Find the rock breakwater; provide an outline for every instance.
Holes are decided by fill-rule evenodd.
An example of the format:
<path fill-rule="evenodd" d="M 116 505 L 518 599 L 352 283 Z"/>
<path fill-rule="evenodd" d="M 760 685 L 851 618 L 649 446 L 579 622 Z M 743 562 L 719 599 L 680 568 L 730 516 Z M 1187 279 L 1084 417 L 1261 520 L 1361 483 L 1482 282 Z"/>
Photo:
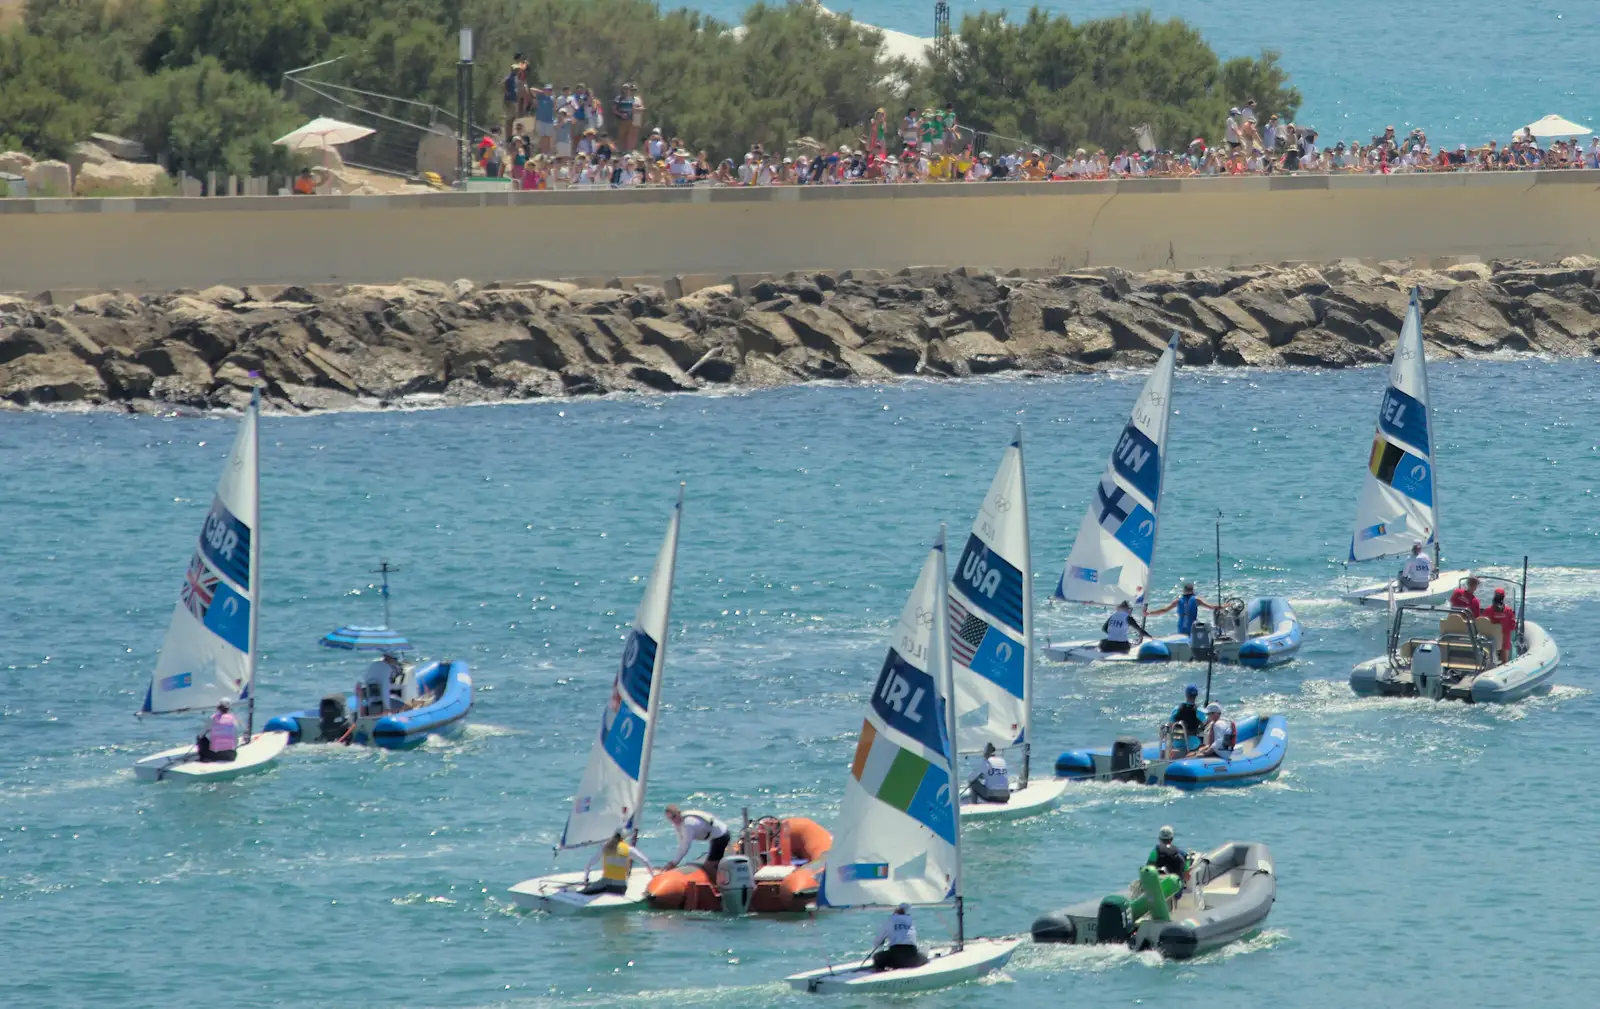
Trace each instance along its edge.
<path fill-rule="evenodd" d="M 219 287 L 149 296 L 103 292 L 66 303 L 0 296 L 0 402 L 14 408 L 60 404 L 119 405 L 135 410 L 238 408 L 258 374 L 270 404 L 287 412 L 399 405 L 427 399 L 466 403 L 636 391 L 665 392 L 727 387 L 760 388 L 823 379 L 880 382 L 907 376 L 950 378 L 1005 372 L 1058 373 L 1150 364 L 1175 330 L 1187 365 L 1338 368 L 1384 361 L 1397 335 L 1412 286 L 1422 290 L 1430 355 L 1442 358 L 1514 350 L 1577 358 L 1600 354 L 1600 260 L 1578 256 L 1551 265 L 1509 260 L 1421 270 L 1405 263 L 1309 265 L 1134 274 L 1115 268 L 1007 275 L 965 268 L 796 274 L 767 278 L 740 277 L 683 293 L 684 282 L 590 288 L 551 280 L 482 285 L 419 280 L 324 289 Z"/>

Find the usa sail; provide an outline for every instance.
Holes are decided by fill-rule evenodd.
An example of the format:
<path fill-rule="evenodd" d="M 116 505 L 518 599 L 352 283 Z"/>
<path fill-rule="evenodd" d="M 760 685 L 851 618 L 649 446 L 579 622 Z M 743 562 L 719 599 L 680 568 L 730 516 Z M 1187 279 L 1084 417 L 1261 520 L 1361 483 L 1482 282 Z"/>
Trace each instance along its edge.
<path fill-rule="evenodd" d="M 1414 543 L 1433 544 L 1437 538 L 1438 512 L 1432 419 L 1423 345 L 1419 294 L 1415 289 L 1396 346 L 1356 514 L 1349 555 L 1351 562 L 1407 554 Z"/>
<path fill-rule="evenodd" d="M 622 660 L 560 842 L 563 849 L 605 842 L 615 830 L 636 831 L 647 785 L 649 764 L 658 717 L 683 497 L 682 487 L 642 600 L 624 648 Z"/>
<path fill-rule="evenodd" d="M 1032 651 L 1032 580 L 1023 456 L 1020 425 L 1013 441 L 1005 451 L 955 569 L 949 592 L 949 617 L 957 728 L 957 754 L 980 753 L 988 742 L 1001 749 L 1029 743 Z"/>
<path fill-rule="evenodd" d="M 210 709 L 222 700 L 250 699 L 254 679 L 256 626 L 259 607 L 258 458 L 259 389 L 252 398 L 228 456 L 215 495 L 188 566 L 140 712 L 158 714 Z"/>
<path fill-rule="evenodd" d="M 941 530 L 894 630 L 891 645 L 874 687 L 850 772 L 833 843 L 817 900 L 819 906 L 856 907 L 943 903 L 959 898 L 959 849 L 949 702 L 948 583 L 944 537 Z"/>
<path fill-rule="evenodd" d="M 1157 536 L 1178 338 L 1175 333 L 1143 388 L 1087 510 L 1054 595 L 1060 600 L 1105 605 L 1144 603 Z"/>

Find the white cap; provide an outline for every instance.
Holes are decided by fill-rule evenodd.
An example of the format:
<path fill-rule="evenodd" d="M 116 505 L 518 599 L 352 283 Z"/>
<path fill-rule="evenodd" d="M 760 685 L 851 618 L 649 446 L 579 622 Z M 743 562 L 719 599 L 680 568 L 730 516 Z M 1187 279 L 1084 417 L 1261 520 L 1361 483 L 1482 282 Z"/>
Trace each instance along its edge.
<path fill-rule="evenodd" d="M 1206 712 L 1209 714 L 1221 714 L 1223 710 L 1219 703 L 1213 702 L 1206 706 Z"/>
<path fill-rule="evenodd" d="M 1163 825 L 1158 832 L 1158 839 L 1171 841 L 1175 836 L 1175 832 L 1173 827 L 1169 825 Z"/>

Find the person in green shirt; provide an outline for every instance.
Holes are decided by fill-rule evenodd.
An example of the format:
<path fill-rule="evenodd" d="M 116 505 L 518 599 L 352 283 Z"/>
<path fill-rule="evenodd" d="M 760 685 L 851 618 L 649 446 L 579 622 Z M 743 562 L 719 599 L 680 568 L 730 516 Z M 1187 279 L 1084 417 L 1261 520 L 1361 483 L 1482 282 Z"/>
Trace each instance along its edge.
<path fill-rule="evenodd" d="M 941 130 L 947 152 L 951 153 L 955 151 L 958 134 L 957 125 L 957 118 L 953 102 L 948 102 L 940 118 Z"/>
<path fill-rule="evenodd" d="M 1146 864 L 1153 865 L 1166 874 L 1178 876 L 1187 886 L 1189 870 L 1189 857 L 1187 852 L 1175 845 L 1175 830 L 1170 825 L 1163 825 L 1158 832 L 1158 843 L 1151 851 Z"/>
<path fill-rule="evenodd" d="M 936 109 L 931 108 L 924 111 L 921 122 L 921 141 L 923 153 L 932 153 L 937 147 L 942 146 L 942 120 Z"/>

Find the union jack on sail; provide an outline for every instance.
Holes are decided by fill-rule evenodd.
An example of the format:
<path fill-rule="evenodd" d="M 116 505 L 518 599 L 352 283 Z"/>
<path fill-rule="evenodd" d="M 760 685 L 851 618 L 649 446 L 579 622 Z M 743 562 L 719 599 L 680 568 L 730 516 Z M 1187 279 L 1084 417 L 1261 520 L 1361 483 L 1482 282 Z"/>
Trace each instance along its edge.
<path fill-rule="evenodd" d="M 192 559 L 184 583 L 180 591 L 180 598 L 182 603 L 196 619 L 203 620 L 214 597 L 219 578 L 215 572 L 211 570 L 197 550 Z"/>

